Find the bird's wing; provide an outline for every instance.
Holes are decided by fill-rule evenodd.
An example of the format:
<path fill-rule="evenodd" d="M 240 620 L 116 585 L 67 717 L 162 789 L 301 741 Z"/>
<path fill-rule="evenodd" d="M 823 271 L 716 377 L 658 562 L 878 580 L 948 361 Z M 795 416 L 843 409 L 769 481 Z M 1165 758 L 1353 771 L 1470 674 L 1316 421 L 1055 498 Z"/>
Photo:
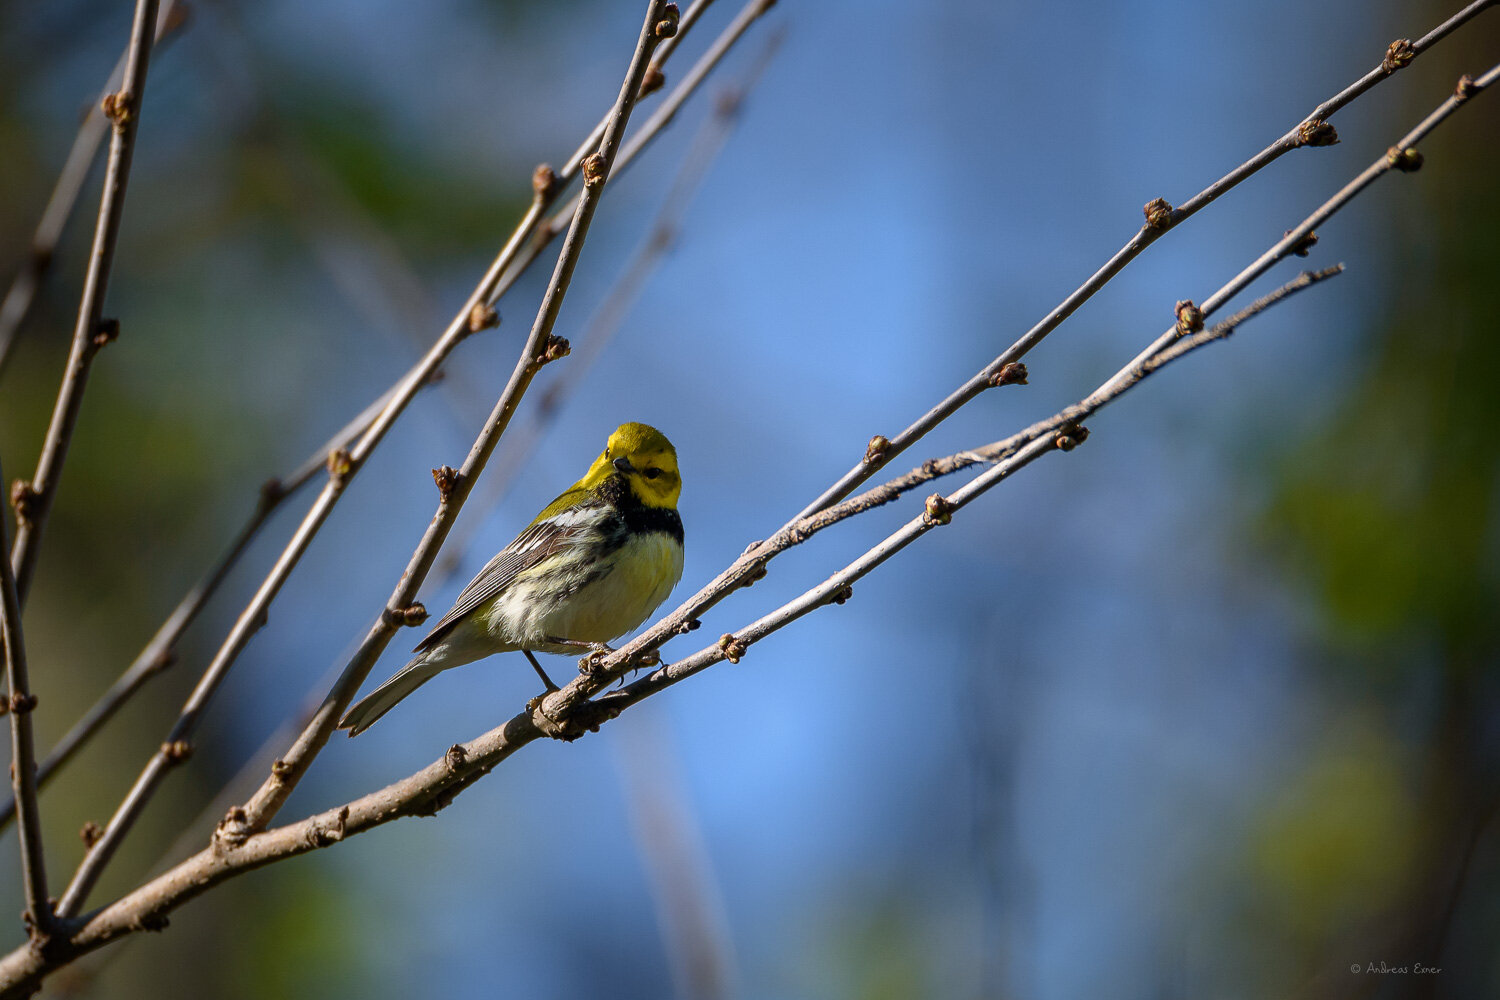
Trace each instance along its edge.
<path fill-rule="evenodd" d="M 572 544 L 596 522 L 603 508 L 598 505 L 585 503 L 570 507 L 547 519 L 534 522 L 489 562 L 463 590 L 453 606 L 415 648 L 414 652 L 423 652 L 435 645 L 466 615 L 497 596 L 521 573 Z"/>

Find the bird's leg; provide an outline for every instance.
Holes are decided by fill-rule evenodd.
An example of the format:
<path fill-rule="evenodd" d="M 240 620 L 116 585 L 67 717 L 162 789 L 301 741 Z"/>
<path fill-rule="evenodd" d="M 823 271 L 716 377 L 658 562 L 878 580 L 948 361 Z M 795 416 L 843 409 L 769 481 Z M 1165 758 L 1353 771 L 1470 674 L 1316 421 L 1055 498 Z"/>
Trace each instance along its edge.
<path fill-rule="evenodd" d="M 559 690 L 558 686 L 551 680 L 545 672 L 532 652 L 527 649 L 523 649 L 522 651 L 544 684 L 546 689 L 545 693 L 549 694 Z"/>

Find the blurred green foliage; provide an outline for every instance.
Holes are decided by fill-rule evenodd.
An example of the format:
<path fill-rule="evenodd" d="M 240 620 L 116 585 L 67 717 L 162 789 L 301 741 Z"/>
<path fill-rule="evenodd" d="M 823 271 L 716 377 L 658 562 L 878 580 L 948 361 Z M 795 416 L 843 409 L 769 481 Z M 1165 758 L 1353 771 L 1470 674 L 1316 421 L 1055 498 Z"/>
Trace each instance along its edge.
<path fill-rule="evenodd" d="M 1376 318 L 1359 342 L 1357 378 L 1341 392 L 1323 428 L 1286 448 L 1269 470 L 1275 487 L 1259 529 L 1285 569 L 1285 585 L 1308 603 L 1316 632 L 1306 649 L 1306 665 L 1324 686 L 1327 705 L 1314 748 L 1267 804 L 1249 844 L 1248 874 L 1261 907 L 1249 948 L 1275 955 L 1274 941 L 1296 954 L 1289 981 L 1338 972 L 1352 961 L 1447 966 L 1440 995 L 1479 996 L 1500 977 L 1500 931 L 1471 901 L 1500 892 L 1495 867 L 1463 854 L 1478 832 L 1491 853 L 1500 774 L 1492 734 L 1500 669 L 1500 289 L 1500 190 L 1493 182 L 1500 135 L 1478 119 L 1435 135 L 1424 147 L 1428 166 L 1408 178 L 1382 228 L 1390 243 L 1391 297 L 1371 311 Z M 1424 56 L 1426 79 L 1449 79 L 1493 60 L 1476 34 Z M 1426 111 L 1432 87 L 1410 91 L 1401 121 Z M 1437 18 L 1447 7 L 1429 3 L 1423 16 Z M 1370 990 L 1400 990 L 1399 985 L 1369 983 Z"/>

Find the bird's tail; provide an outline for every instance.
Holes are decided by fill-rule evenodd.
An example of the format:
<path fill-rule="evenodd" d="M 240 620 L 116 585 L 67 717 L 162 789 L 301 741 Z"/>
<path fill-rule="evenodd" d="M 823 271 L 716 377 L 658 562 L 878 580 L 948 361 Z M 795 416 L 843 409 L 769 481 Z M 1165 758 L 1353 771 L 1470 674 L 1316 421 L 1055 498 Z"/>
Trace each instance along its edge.
<path fill-rule="evenodd" d="M 435 675 L 453 664 L 449 662 L 433 662 L 438 659 L 429 653 L 416 658 L 350 709 L 339 723 L 338 728 L 348 730 L 351 737 L 356 736 L 374 723 L 398 703 Z"/>

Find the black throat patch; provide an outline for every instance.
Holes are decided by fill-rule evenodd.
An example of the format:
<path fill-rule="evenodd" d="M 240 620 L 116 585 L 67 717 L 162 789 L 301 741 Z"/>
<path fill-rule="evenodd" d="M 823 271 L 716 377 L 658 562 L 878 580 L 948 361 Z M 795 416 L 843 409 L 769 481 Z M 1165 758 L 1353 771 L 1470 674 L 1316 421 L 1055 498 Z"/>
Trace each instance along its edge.
<path fill-rule="evenodd" d="M 597 489 L 597 495 L 606 503 L 617 510 L 624 520 L 627 531 L 632 534 L 655 532 L 664 533 L 681 545 L 684 537 L 682 522 L 676 509 L 652 507 L 643 504 L 635 495 L 622 475 L 611 475 Z"/>

